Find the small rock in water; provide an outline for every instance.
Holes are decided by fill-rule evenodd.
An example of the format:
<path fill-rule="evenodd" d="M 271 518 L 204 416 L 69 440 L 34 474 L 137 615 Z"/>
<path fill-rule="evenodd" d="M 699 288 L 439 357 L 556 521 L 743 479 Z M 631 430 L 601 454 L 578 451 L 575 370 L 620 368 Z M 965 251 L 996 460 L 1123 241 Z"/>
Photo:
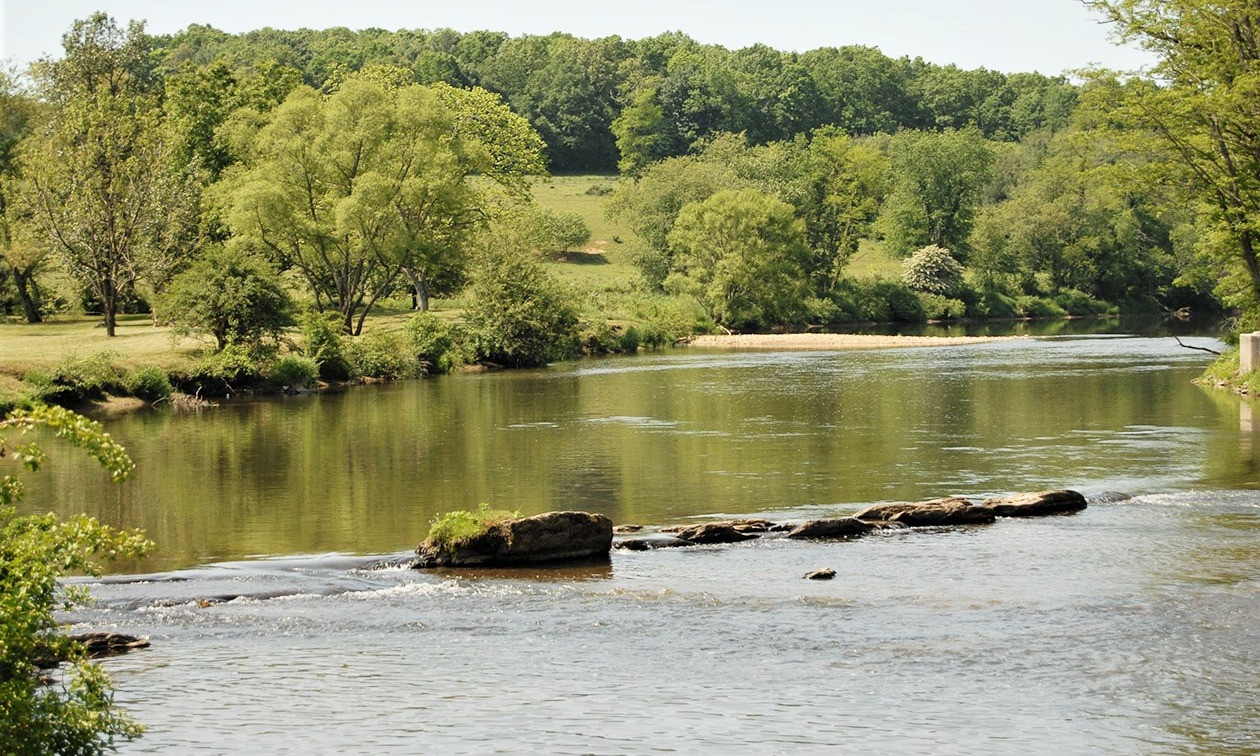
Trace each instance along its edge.
<path fill-rule="evenodd" d="M 801 524 L 787 534 L 787 538 L 794 539 L 834 539 L 860 535 L 869 532 L 875 527 L 871 524 L 852 517 L 840 518 L 813 520 Z"/>
<path fill-rule="evenodd" d="M 667 534 L 655 534 L 641 537 L 630 538 L 614 541 L 613 548 L 618 550 L 631 551 L 645 551 L 664 548 L 686 547 L 695 545 L 693 542 L 674 537 Z"/>
<path fill-rule="evenodd" d="M 966 499 L 954 497 L 915 503 L 896 503 L 876 505 L 865 509 L 855 515 L 858 519 L 870 521 L 887 521 L 898 522 L 911 527 L 961 525 L 989 523 L 995 519 L 995 513 L 988 508 L 972 506 Z"/>
<path fill-rule="evenodd" d="M 716 544 L 733 543 L 755 538 L 755 535 L 741 531 L 729 523 L 707 523 L 684 528 L 674 533 L 677 537 L 695 544 Z"/>
<path fill-rule="evenodd" d="M 836 575 L 836 570 L 829 568 L 822 568 L 810 572 L 804 575 L 804 578 L 810 580 L 832 580 Z"/>
<path fill-rule="evenodd" d="M 640 531 L 643 529 L 643 525 L 633 524 L 622 524 L 614 527 L 613 530 L 614 534 L 622 534 L 635 533 Z"/>
<path fill-rule="evenodd" d="M 979 508 L 991 510 L 997 517 L 1029 517 L 1073 513 L 1087 508 L 1087 502 L 1084 496 L 1078 492 L 1067 490 L 1053 490 L 1040 492 L 1019 494 L 1012 496 L 985 500 Z"/>

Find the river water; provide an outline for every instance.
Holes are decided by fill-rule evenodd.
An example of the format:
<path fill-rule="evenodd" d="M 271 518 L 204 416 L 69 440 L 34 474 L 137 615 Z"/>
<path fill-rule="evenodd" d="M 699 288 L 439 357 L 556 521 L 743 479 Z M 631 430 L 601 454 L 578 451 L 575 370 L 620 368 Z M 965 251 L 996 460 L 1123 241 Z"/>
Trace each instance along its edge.
<path fill-rule="evenodd" d="M 136 480 L 114 489 L 89 467 L 57 458 L 31 495 L 120 524 L 144 526 L 160 547 L 153 559 L 92 585 L 99 604 L 74 616 L 83 626 L 149 635 L 153 648 L 108 662 L 122 704 L 150 730 L 123 753 L 811 753 L 1260 753 L 1260 441 L 1241 400 L 1191 385 L 1206 358 L 1164 337 L 1113 334 L 1019 340 L 955 348 L 815 353 L 675 352 L 555 366 L 547 370 L 454 377 L 278 401 L 228 404 L 193 417 L 145 412 L 108 421 L 138 463 Z M 850 513 L 870 502 L 1071 487 L 1093 498 L 1080 514 L 948 530 L 895 532 L 842 543 L 801 543 L 772 538 L 730 546 L 615 554 L 610 564 L 529 572 L 421 572 L 378 565 L 415 547 L 435 513 L 484 503 L 529 513 L 574 507 L 649 526 L 746 514 L 784 521 Z M 838 571 L 830 583 L 800 579 L 819 566 Z"/>

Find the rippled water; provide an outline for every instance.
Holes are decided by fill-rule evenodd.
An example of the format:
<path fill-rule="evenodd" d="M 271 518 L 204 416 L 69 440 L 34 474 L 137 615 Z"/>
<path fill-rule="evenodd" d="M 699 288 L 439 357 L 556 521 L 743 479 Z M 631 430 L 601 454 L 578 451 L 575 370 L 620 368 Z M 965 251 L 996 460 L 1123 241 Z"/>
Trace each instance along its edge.
<path fill-rule="evenodd" d="M 219 543 L 206 556 L 179 545 L 158 559 L 164 573 L 111 577 L 94 588 L 100 604 L 77 618 L 87 626 L 151 635 L 153 648 L 108 662 L 122 703 L 151 730 L 125 753 L 633 753 L 662 752 L 759 753 L 1257 753 L 1260 747 L 1260 496 L 1253 431 L 1241 429 L 1239 401 L 1188 385 L 1203 359 L 1150 337 L 1009 342 L 965 349 L 829 354 L 677 354 L 563 366 L 538 373 L 468 377 L 292 403 L 227 407 L 212 419 L 137 418 L 118 430 L 141 464 L 165 456 L 180 432 L 195 434 L 185 478 L 203 485 L 173 489 L 183 498 L 166 516 L 132 492 L 114 502 L 173 533 L 204 525 Z M 842 543 L 799 543 L 774 537 L 733 546 L 615 554 L 610 564 L 523 573 L 441 573 L 375 568 L 382 558 L 405 554 L 434 508 L 430 498 L 389 499 L 393 486 L 427 485 L 458 505 L 484 499 L 487 489 L 540 512 L 549 500 L 651 524 L 737 513 L 789 520 L 853 511 L 870 501 L 1070 485 L 1095 496 L 1115 490 L 1138 494 L 1127 500 L 1098 499 L 1078 515 L 947 530 L 895 532 Z M 393 438 L 374 447 L 384 471 L 345 451 L 362 472 L 357 485 L 302 427 Z M 211 440 L 211 429 L 288 443 L 275 466 L 259 470 Z M 333 514 L 319 511 L 311 467 L 347 498 Z M 208 485 L 198 466 L 208 458 L 237 473 L 237 483 Z M 57 491 L 96 490 L 62 470 L 53 479 Z M 804 581 L 803 573 L 827 565 L 839 573 L 831 582 Z M 297 535 L 274 537 L 284 512 Z"/>

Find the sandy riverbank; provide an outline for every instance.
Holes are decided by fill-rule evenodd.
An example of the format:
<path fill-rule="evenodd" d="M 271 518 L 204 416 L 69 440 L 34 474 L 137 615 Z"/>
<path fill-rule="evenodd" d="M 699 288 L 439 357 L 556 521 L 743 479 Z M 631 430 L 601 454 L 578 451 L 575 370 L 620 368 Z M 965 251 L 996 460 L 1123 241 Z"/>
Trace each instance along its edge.
<path fill-rule="evenodd" d="M 695 337 L 688 344 L 693 347 L 758 350 L 831 350 L 969 345 L 1027 337 L 1017 336 L 995 337 L 940 337 L 805 333 L 799 334 L 704 335 Z"/>

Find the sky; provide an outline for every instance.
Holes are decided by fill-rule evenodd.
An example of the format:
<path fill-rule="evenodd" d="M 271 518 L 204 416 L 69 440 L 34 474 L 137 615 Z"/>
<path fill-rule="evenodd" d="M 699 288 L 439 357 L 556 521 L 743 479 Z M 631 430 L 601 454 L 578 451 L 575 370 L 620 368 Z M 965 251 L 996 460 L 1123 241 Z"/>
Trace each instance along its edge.
<path fill-rule="evenodd" d="M 782 50 L 803 51 L 820 47 L 854 44 L 874 46 L 893 57 L 907 55 L 942 65 L 1057 74 L 1091 66 L 1133 70 L 1153 62 L 1144 51 L 1114 45 L 1107 27 L 1078 0 L 711 0 L 634 0 L 616 3 L 580 0 L 212 0 L 0 0 L 0 57 L 21 66 L 46 54 L 60 55 L 60 38 L 74 20 L 102 9 L 122 24 L 131 19 L 145 19 L 150 33 L 171 33 L 200 22 L 234 34 L 268 26 L 282 29 L 344 27 L 348 28 L 494 30 L 516 35 L 561 31 L 588 38 L 614 35 L 634 39 L 680 30 L 701 42 L 719 44 L 733 49 L 760 43 Z"/>

